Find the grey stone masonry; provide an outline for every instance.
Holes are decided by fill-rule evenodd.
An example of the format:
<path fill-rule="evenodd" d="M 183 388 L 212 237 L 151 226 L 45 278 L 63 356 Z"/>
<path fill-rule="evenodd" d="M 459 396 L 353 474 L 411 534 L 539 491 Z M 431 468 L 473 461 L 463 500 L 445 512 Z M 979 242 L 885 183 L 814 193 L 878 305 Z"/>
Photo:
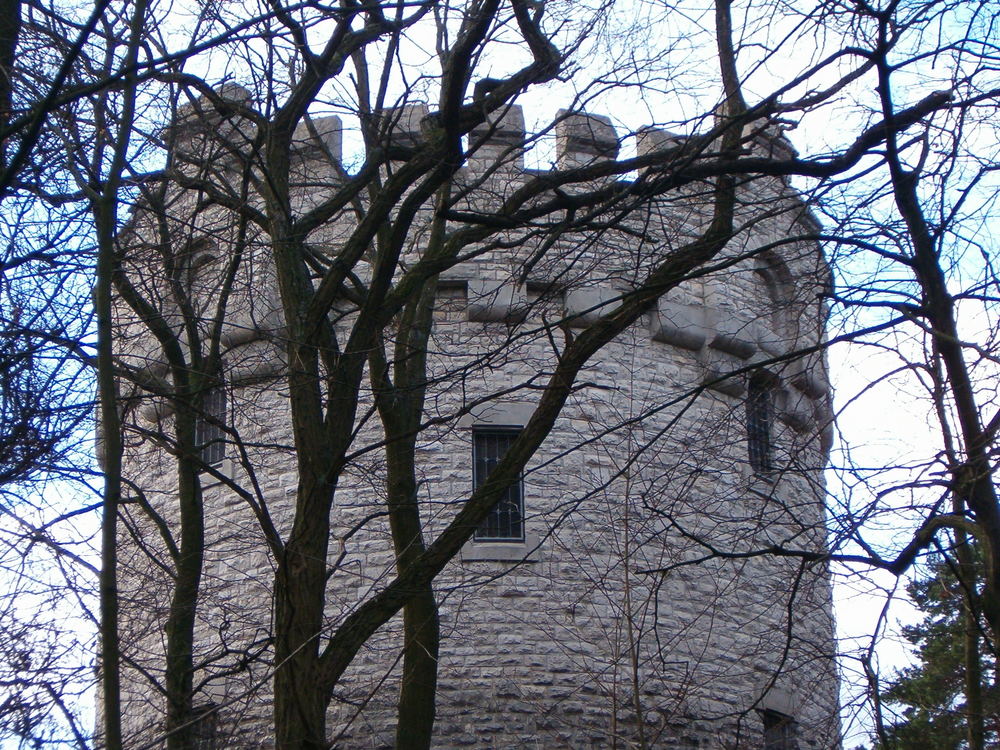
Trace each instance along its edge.
<path fill-rule="evenodd" d="M 762 749 L 765 710 L 793 721 L 799 750 L 839 749 L 838 683 L 829 573 L 825 565 L 754 553 L 777 545 L 822 555 L 826 549 L 824 470 L 830 441 L 830 398 L 825 359 L 814 349 L 824 342 L 826 265 L 818 244 L 795 237 L 815 232 L 815 219 L 781 178 L 756 180 L 741 199 L 733 237 L 710 274 L 688 277 L 587 363 L 548 438 L 526 466 L 519 489 L 523 534 L 509 540 L 472 538 L 433 583 L 442 626 L 434 748 L 579 748 Z M 218 428 L 226 459 L 202 471 L 205 553 L 194 644 L 196 705 L 214 707 L 214 748 L 273 748 L 270 726 L 275 552 L 268 535 L 289 536 L 298 480 L 291 428 L 283 303 L 265 232 L 192 187 L 172 186 L 159 206 L 139 205 L 128 229 L 123 273 L 183 339 L 193 361 L 214 362 L 206 340 L 214 320 L 224 320 L 217 350 L 225 413 L 199 416 L 201 428 Z M 619 308 L 661 259 L 704 229 L 709 210 L 701 186 L 647 199 L 614 217 L 559 234 L 540 220 L 476 246 L 436 277 L 423 421 L 414 449 L 423 539 L 431 542 L 452 521 L 474 489 L 476 435 L 514 432 L 528 423 L 565 343 Z M 172 550 L 164 531 L 178 524 L 174 378 L 145 320 L 119 299 L 117 313 L 121 363 L 135 374 L 122 388 L 128 450 L 125 476 L 135 495 L 126 505 L 121 558 L 126 728 L 135 747 L 162 731 L 166 707 L 160 690 Z M 395 577 L 395 551 L 384 507 L 386 451 L 369 391 L 363 389 L 352 443 L 339 476 L 331 519 L 325 637 Z M 327 719 L 331 748 L 391 748 L 401 676 L 402 625 L 397 617 L 369 639 L 336 688 Z M 227 86 L 214 99 L 188 103 L 163 135 L 187 180 L 204 179 L 221 196 L 240 195 L 235 164 L 254 133 L 246 90 Z M 525 118 L 519 106 L 497 111 L 468 135 L 469 158 L 456 179 L 457 213 L 487 213 L 540 172 L 524 170 Z M 327 201 L 347 176 L 345 117 L 316 117 L 301 122 L 292 141 L 292 212 L 304 214 Z M 330 315 L 330 338 L 346 339 L 366 291 L 380 274 L 395 281 L 421 261 L 432 239 L 433 209 L 420 207 L 395 271 L 385 275 L 366 253 L 345 273 Z M 557 171 L 617 158 L 623 140 L 608 117 L 561 110 L 554 126 Z M 382 167 L 388 180 L 431 133 L 428 106 L 411 102 L 369 119 L 388 151 Z M 331 216 L 308 237 L 316 268 L 334 262 L 365 209 L 360 203 Z M 684 137 L 652 129 L 637 133 L 636 153 L 683 159 Z M 748 134 L 748 147 L 781 155 L 792 149 L 780 135 L 762 129 Z M 390 324 L 384 333 L 388 351 L 405 352 Z M 246 209 L 261 210 L 264 200 L 251 194 Z M 220 154 L 218 162 L 199 162 L 198 152 Z M 180 306 L 175 291 L 185 284 L 189 298 Z M 755 413 L 748 391 L 767 402 Z"/>

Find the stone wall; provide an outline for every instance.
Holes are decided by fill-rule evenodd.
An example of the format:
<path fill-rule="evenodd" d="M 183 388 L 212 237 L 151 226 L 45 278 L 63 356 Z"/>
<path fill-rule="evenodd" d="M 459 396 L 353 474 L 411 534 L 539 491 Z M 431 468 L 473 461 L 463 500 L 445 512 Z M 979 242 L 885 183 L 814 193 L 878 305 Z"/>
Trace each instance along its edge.
<path fill-rule="evenodd" d="M 601 351 L 524 475 L 525 542 L 470 543 L 434 584 L 443 617 L 436 747 L 762 747 L 764 710 L 795 718 L 800 749 L 838 746 L 838 706 L 829 582 L 825 567 L 751 553 L 775 544 L 821 552 L 825 546 L 823 469 L 829 445 L 829 396 L 823 355 L 785 356 L 822 343 L 824 312 L 819 297 L 828 275 L 817 244 L 787 240 L 817 227 L 793 191 L 778 179 L 753 183 L 737 218 L 739 230 L 712 272 L 673 288 L 647 317 Z M 557 338 L 576 334 L 623 298 L 662 255 L 697 233 L 706 219 L 705 196 L 691 188 L 640 203 L 589 230 L 562 235 L 535 263 L 547 226 L 521 231 L 444 272 L 438 285 L 425 430 L 416 451 L 426 537 L 445 527 L 472 490 L 472 434 L 478 428 L 523 426 L 535 403 L 540 374 L 552 369 Z M 287 532 L 297 479 L 289 429 L 280 307 L 264 240 L 190 190 L 171 189 L 164 204 L 174 248 L 187 248 L 207 327 L 232 247 L 243 251 L 227 308 L 223 345 L 228 399 L 226 461 L 203 477 L 207 519 L 207 555 L 198 628 L 199 696 L 218 711 L 218 748 L 268 747 L 269 688 L 272 560 L 253 509 L 265 504 L 280 533 Z M 394 576 L 392 543 L 379 510 L 384 491 L 380 431 L 371 422 L 359 422 L 356 455 L 340 483 L 335 504 L 328 617 L 331 628 Z M 162 725 L 162 699 L 149 686 L 158 676 L 167 575 L 154 559 L 169 552 L 137 505 L 128 509 L 125 634 L 132 669 L 125 698 L 130 732 L 147 735 Z M 391 748 L 398 683 L 399 631 L 392 623 L 374 637 L 347 673 L 330 712 L 330 736 L 338 748 Z M 172 432 L 170 400 L 136 387 L 129 391 L 129 480 L 167 526 L 176 520 L 174 462 L 154 436 Z M 470 136 L 477 149 L 460 177 L 469 190 L 460 211 L 493 211 L 534 174 L 523 168 L 524 116 L 514 107 Z M 212 159 L 189 158 L 186 168 L 226 188 L 238 151 L 254 132 L 238 119 L 207 128 L 195 103 L 165 135 L 180 160 L 221 142 Z M 309 210 L 340 180 L 341 136 L 337 117 L 303 124 L 296 140 L 296 211 Z M 559 170 L 617 157 L 619 139 L 608 119 L 566 111 L 554 128 Z M 153 238 L 155 205 L 137 209 L 127 270 L 162 310 L 172 303 Z M 746 400 L 749 378 L 765 378 L 772 402 L 773 472 L 761 477 L 748 461 Z M 168 377 L 144 324 L 120 306 L 124 359 L 152 377 Z M 402 149 L 418 140 L 426 108 L 420 104 L 386 113 L 387 142 Z M 317 251 L 335 251 L 355 220 L 345 213 L 315 234 Z M 677 137 L 653 130 L 640 134 L 640 155 Z M 404 260 L 417 263 L 427 240 L 418 230 Z M 758 137 L 753 148 L 789 148 L 780 139 Z M 342 329 L 352 320 L 351 303 L 344 298 Z M 361 285 L 370 273 L 362 262 L 354 271 Z"/>

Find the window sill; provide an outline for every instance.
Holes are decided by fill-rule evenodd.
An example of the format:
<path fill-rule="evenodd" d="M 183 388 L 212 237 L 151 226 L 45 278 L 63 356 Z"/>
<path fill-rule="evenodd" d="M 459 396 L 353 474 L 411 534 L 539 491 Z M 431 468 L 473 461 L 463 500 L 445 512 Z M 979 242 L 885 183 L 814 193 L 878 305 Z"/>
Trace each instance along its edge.
<path fill-rule="evenodd" d="M 230 458 L 225 458 L 221 463 L 211 467 L 228 480 L 232 480 L 234 476 L 234 462 Z M 223 480 L 208 471 L 204 471 L 201 476 L 202 491 L 224 484 Z"/>
<path fill-rule="evenodd" d="M 536 562 L 540 560 L 539 538 L 537 534 L 527 533 L 524 541 L 514 541 L 506 542 L 500 541 L 478 542 L 472 539 L 464 545 L 461 551 L 461 561 L 466 562 Z"/>

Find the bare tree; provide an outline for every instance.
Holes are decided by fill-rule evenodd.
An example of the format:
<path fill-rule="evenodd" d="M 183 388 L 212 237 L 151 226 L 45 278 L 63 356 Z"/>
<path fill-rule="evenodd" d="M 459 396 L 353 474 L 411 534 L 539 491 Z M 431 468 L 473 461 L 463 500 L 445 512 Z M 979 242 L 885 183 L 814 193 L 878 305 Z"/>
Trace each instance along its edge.
<path fill-rule="evenodd" d="M 766 672 L 760 697 L 701 711 L 739 743 L 786 673 L 827 675 L 831 648 L 815 634 L 824 628 L 825 566 L 832 558 L 902 574 L 946 528 L 973 535 L 988 553 L 987 585 L 968 600 L 995 628 L 993 419 L 983 420 L 955 316 L 945 248 L 996 166 L 967 135 L 995 102 L 986 7 L 929 2 L 831 5 L 784 18 L 776 8 L 695 3 L 688 15 L 671 4 L 511 2 L 198 6 L 191 35 L 181 41 L 160 23 L 161 6 L 102 3 L 66 37 L 20 111 L 14 86 L 0 91 L 6 145 L 4 185 L 40 196 L 51 206 L 88 206 L 94 227 L 100 353 L 88 359 L 80 333 L 5 316 L 12 365 L 34 364 L 36 341 L 52 342 L 99 365 L 106 458 L 103 588 L 105 741 L 110 748 L 164 736 L 168 747 L 193 748 L 215 732 L 273 733 L 279 747 L 326 748 L 331 711 L 344 738 L 381 693 L 398 688 L 395 745 L 427 748 L 435 730 L 442 640 L 460 629 L 455 602 L 490 598 L 490 582 L 532 564 L 532 553 L 559 548 L 588 582 L 580 607 L 614 610 L 603 631 L 618 656 L 581 665 L 608 694 L 615 742 L 663 743 L 698 699 L 737 673 L 694 655 L 696 626 L 740 610 L 746 672 Z M 919 360 L 941 416 L 947 491 L 955 506 L 913 503 L 918 527 L 898 548 L 869 542 L 864 524 L 881 506 L 842 516 L 832 554 L 816 498 L 829 438 L 819 297 L 831 290 L 817 241 L 877 256 L 876 285 L 834 289 L 835 304 L 893 311 L 887 319 L 861 318 L 853 339 L 911 326 L 929 337 L 929 357 Z M 522 481 L 544 486 L 553 502 L 535 520 L 505 516 L 506 530 L 527 545 L 513 566 L 463 578 L 452 563 L 489 531 L 498 503 L 516 506 Z M 633 336 L 651 326 L 659 340 L 697 354 L 698 376 L 657 374 L 670 388 L 630 390 L 652 372 Z M 691 109 L 685 117 L 649 116 L 646 129 L 581 113 L 634 89 L 654 114 L 664 93 Z M 795 155 L 780 129 L 845 109 L 845 135 L 827 152 Z M 716 596 L 668 637 L 661 606 L 678 581 L 716 581 Z M 10 368 L 3 405 L 31 414 L 27 384 L 48 390 L 66 371 Z M 451 482 L 441 447 L 473 454 L 496 442 L 474 483 Z M 70 154 L 60 165 L 76 180 L 70 192 L 22 178 L 44 155 Z M 950 63 L 950 91 L 913 86 L 900 101 L 896 81 L 924 71 L 928 60 Z M 682 655 L 692 663 L 684 688 L 659 701 L 642 692 L 672 671 Z M 548 91 L 565 98 L 566 110 L 526 128 L 520 103 L 537 106 Z M 615 554 L 594 551 L 577 525 L 600 512 Z M 43 268 L 53 247 L 32 239 L 6 268 Z M 773 73 L 821 32 L 837 49 Z M 989 263 L 966 295 L 986 306 L 995 297 Z M 20 29 L 0 30 L 0 67 L 9 72 Z M 13 442 L 10 463 L 34 470 L 39 455 L 23 440 Z M 547 609 L 552 643 L 576 616 Z M 667 43 L 644 30 L 696 19 Z M 576 473 L 588 490 L 559 488 L 553 470 Z M 892 263 L 913 276 L 900 288 L 884 286 Z M 971 187 L 947 204 L 948 185 L 960 174 Z M 812 203 L 833 217 L 825 230 L 807 214 Z M 118 569 L 127 616 L 117 634 Z M 114 666 L 120 644 L 129 678 L 120 686 Z M 718 320 L 692 312 L 712 298 Z M 879 95 L 874 108 L 855 105 L 870 88 Z M 554 163 L 551 169 L 525 169 L 525 157 Z M 706 62 L 688 79 L 685 54 Z M 58 284 L 41 298 L 68 301 Z M 971 348 L 993 362 L 987 341 Z M 133 738 L 117 737 L 120 715 Z M 119 456 L 128 456 L 120 490 Z"/>
<path fill-rule="evenodd" d="M 636 157 L 615 161 L 622 136 L 601 120 L 567 111 L 548 129 L 526 137 L 514 102 L 574 69 L 574 54 L 590 49 L 608 7 L 564 10 L 516 2 L 454 7 L 428 4 L 341 7 L 322 24 L 302 8 L 271 8 L 241 28 L 267 40 L 265 59 L 241 40 L 218 39 L 213 55 L 228 54 L 247 65 L 232 76 L 256 89 L 213 89 L 191 74 L 162 74 L 185 107 L 164 137 L 172 151 L 167 170 L 145 184 L 116 278 L 122 318 L 119 375 L 128 385 L 127 404 L 147 402 L 152 423 L 128 422 L 174 458 L 169 465 L 143 447 L 142 473 L 176 471 L 176 481 L 136 483 L 129 508 L 131 598 L 169 590 L 165 653 L 149 647 L 149 622 L 135 620 L 134 667 L 153 678 L 166 695 L 168 744 L 189 747 L 215 704 L 210 687 L 240 672 L 242 701 L 273 676 L 274 730 L 280 747 L 325 747 L 329 706 L 357 656 L 400 611 L 404 620 L 397 745 L 427 747 L 433 730 L 440 626 L 434 583 L 536 457 L 567 407 L 590 389 L 594 358 L 657 307 L 663 296 L 710 272 L 780 290 L 770 296 L 775 307 L 811 304 L 817 321 L 824 269 L 806 266 L 820 232 L 781 180 L 798 175 L 823 181 L 866 168 L 879 149 L 952 101 L 934 92 L 864 123 L 837 154 L 800 159 L 775 135 L 775 119 L 820 108 L 878 65 L 871 55 L 855 50 L 819 61 L 759 100 L 745 101 L 729 3 L 714 7 L 716 82 L 710 110 L 686 123 L 685 134 L 644 131 Z M 651 564 L 641 574 L 652 578 L 692 564 L 770 556 L 802 560 L 801 581 L 811 580 L 807 567 L 826 561 L 822 515 L 764 492 L 769 506 L 705 528 L 683 521 L 683 506 L 655 506 L 651 485 L 637 496 L 698 555 L 690 560 Z M 420 453 L 482 407 L 505 398 L 529 406 L 494 469 L 467 498 L 425 494 Z M 261 551 L 250 586 L 273 564 L 273 626 L 232 635 L 233 623 L 251 618 L 223 600 L 231 581 L 209 531 L 209 498 L 230 492 L 247 506 L 254 534 L 230 540 L 236 549 Z M 487 323 L 512 325 L 495 341 L 444 366 L 437 358 L 440 305 L 460 279 L 471 310 Z M 382 534 L 391 541 L 393 573 L 384 570 L 338 610 L 353 543 Z M 785 455 L 750 454 L 753 471 L 795 476 L 820 487 L 821 445 L 815 440 Z M 747 379 L 752 411 L 769 398 L 773 374 L 757 358 L 717 371 L 712 384 Z M 552 131 L 560 145 L 557 168 L 535 174 L 517 170 L 525 150 Z M 822 348 L 821 332 L 790 326 L 776 365 Z M 638 65 L 603 72 L 591 87 L 579 85 L 581 103 L 611 84 L 640 83 Z M 594 296 L 568 316 L 559 301 L 595 285 L 596 278 L 620 290 L 609 298 Z M 530 375 L 508 375 L 500 392 L 473 383 L 515 361 L 531 364 Z M 851 54 L 857 61 L 834 85 L 797 92 Z M 493 268 L 494 285 L 480 288 L 460 275 L 472 263 Z M 762 243 L 753 228 L 785 220 L 791 236 Z M 809 282 L 789 287 L 787 255 L 799 259 Z M 803 585 L 804 608 L 822 608 L 816 582 Z M 221 617 L 228 633 L 209 648 L 203 634 Z M 279 497 L 269 476 L 295 467 Z M 354 133 L 355 164 L 341 157 L 341 141 Z M 410 56 L 433 43 L 436 53 L 411 69 Z M 224 444 L 234 466 L 218 465 L 215 444 Z M 496 61 L 493 50 L 511 44 L 519 54 Z M 288 399 L 264 408 L 271 387 Z M 821 396 L 824 386 L 804 382 L 800 392 Z M 712 462 L 688 457 L 702 475 Z M 703 382 L 676 402 L 703 394 Z M 616 480 L 639 458 L 624 459 Z M 747 418 L 763 428 L 763 412 Z"/>
<path fill-rule="evenodd" d="M 94 500 L 87 485 L 93 477 L 91 416 L 94 404 L 86 341 L 93 323 L 89 297 L 91 258 L 86 237 L 89 224 L 79 201 L 68 191 L 62 138 L 50 119 L 56 98 L 68 94 L 67 74 L 80 60 L 78 42 L 88 39 L 90 29 L 74 27 L 68 18 L 17 2 L 5 5 L 0 39 L 0 261 L 0 517 L 0 586 L 3 612 L 0 704 L 3 716 L 0 738 L 33 747 L 53 743 L 84 748 L 91 730 L 88 693 L 93 687 L 93 654 L 88 633 L 96 624 L 92 598 L 97 564 L 92 554 Z"/>
<path fill-rule="evenodd" d="M 996 155 L 975 145 L 995 136 L 994 116 L 1000 82 L 990 70 L 997 55 L 990 40 L 995 14 L 981 3 L 959 8 L 937 3 L 860 4 L 856 17 L 871 64 L 872 114 L 890 119 L 914 97 L 911 75 L 923 76 L 923 90 L 937 88 L 948 103 L 913 132 L 893 134 L 886 142 L 884 167 L 851 184 L 831 186 L 826 199 L 837 240 L 830 248 L 842 280 L 835 297 L 838 324 L 855 347 L 866 347 L 873 365 L 864 386 L 885 394 L 887 381 L 928 424 L 922 439 L 901 435 L 905 453 L 858 465 L 857 458 L 866 454 L 864 436 L 847 434 L 854 453 L 844 453 L 845 496 L 834 517 L 846 550 L 859 553 L 858 558 L 899 576 L 934 552 L 951 561 L 957 607 L 964 609 L 966 704 L 962 706 L 969 747 L 984 748 L 983 691 L 993 690 L 980 674 L 980 649 L 985 643 L 991 659 L 997 654 L 995 596 L 997 501 L 993 476 L 997 422 L 992 381 L 996 375 L 995 314 L 997 295 L 991 227 L 996 222 Z M 940 66 L 930 66 L 913 33 L 940 30 L 945 34 Z M 852 402 L 869 403 L 862 391 L 845 398 L 845 413 L 852 414 Z M 879 716 L 879 743 L 892 747 Z"/>

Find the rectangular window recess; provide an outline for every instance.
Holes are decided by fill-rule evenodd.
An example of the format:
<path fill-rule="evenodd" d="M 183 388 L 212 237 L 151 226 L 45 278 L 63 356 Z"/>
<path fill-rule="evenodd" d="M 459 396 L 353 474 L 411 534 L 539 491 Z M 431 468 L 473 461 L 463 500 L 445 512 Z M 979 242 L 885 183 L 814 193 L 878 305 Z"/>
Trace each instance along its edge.
<path fill-rule="evenodd" d="M 519 478 L 502 493 L 502 495 L 475 532 L 473 540 L 477 543 L 525 543 L 523 489 L 522 480 Z M 473 429 L 473 488 L 477 489 L 483 485 L 490 474 L 503 457 L 520 432 L 520 428 L 491 428 L 487 430 Z"/>
<path fill-rule="evenodd" d="M 195 438 L 201 460 L 207 465 L 215 467 L 221 466 L 225 458 L 225 427 L 227 416 L 227 402 L 225 388 L 218 387 L 210 389 L 204 394 L 202 404 L 202 413 L 198 416 L 195 426 Z"/>
<path fill-rule="evenodd" d="M 753 376 L 749 379 L 746 403 L 746 424 L 749 462 L 753 471 L 762 478 L 769 479 L 774 471 L 771 432 L 773 408 L 772 399 L 772 385 L 766 378 L 758 376 Z"/>

